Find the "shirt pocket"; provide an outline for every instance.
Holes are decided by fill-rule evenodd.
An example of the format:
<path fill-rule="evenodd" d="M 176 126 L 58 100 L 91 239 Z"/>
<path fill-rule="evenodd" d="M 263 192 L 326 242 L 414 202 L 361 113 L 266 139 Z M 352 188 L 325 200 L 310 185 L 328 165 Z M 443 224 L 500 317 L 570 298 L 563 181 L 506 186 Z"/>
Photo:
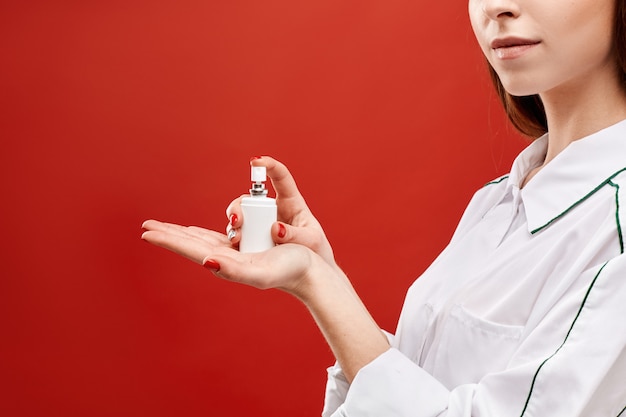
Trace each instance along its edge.
<path fill-rule="evenodd" d="M 460 305 L 453 306 L 442 330 L 440 342 L 434 365 L 434 376 L 450 389 L 459 385 L 478 382 L 487 374 L 504 370 L 513 354 L 519 345 L 524 326 L 508 325 L 486 320 L 476 316 Z"/>

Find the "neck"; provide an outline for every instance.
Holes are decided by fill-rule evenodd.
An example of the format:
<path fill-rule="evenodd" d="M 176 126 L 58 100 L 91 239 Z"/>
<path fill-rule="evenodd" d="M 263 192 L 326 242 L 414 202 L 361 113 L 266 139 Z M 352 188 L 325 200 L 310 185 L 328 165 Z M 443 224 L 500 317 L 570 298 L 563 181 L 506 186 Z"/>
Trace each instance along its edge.
<path fill-rule="evenodd" d="M 521 187 L 525 186 L 540 170 L 570 144 L 575 141 L 583 138 L 626 119 L 626 89 L 621 85 L 617 70 L 607 70 L 603 74 L 580 81 L 570 83 L 540 94 L 546 113 L 549 133 L 547 153 L 543 164 L 530 171 L 522 182 Z"/>
<path fill-rule="evenodd" d="M 607 71 L 606 76 L 591 77 L 583 82 L 577 82 L 575 87 L 566 85 L 540 95 L 546 111 L 549 132 L 548 149 L 544 165 L 551 160 L 571 143 L 626 119 L 626 91 L 620 84 L 617 74 L 613 71 Z"/>

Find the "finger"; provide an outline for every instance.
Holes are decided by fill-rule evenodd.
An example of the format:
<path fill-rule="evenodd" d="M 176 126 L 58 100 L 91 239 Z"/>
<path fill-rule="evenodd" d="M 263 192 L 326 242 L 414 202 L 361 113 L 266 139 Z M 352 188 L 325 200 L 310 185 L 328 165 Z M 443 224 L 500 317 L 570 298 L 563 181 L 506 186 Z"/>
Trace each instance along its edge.
<path fill-rule="evenodd" d="M 249 195 L 242 195 L 234 200 L 230 203 L 226 210 L 226 214 L 229 221 L 229 225 L 235 228 L 240 228 L 242 224 L 243 215 L 242 214 L 241 203 L 243 198 Z"/>
<path fill-rule="evenodd" d="M 268 156 L 254 157 L 251 161 L 251 166 L 265 166 L 268 177 L 270 177 L 273 187 L 276 192 L 277 196 L 283 199 L 302 199 L 302 203 L 304 203 L 303 199 L 297 187 L 295 180 L 285 165 L 278 161 Z"/>
<path fill-rule="evenodd" d="M 149 220 L 142 225 L 146 231 L 142 234 L 142 239 L 157 246 L 162 247 L 187 258 L 200 264 L 207 253 L 216 249 L 226 247 L 230 248 L 230 243 L 224 235 L 216 232 L 193 226 L 189 227 Z"/>
<path fill-rule="evenodd" d="M 161 222 L 160 222 L 156 220 L 150 219 L 143 222 L 141 227 L 145 230 L 152 230 L 158 227 L 159 227 Z"/>
<path fill-rule="evenodd" d="M 159 231 L 147 231 L 142 234 L 142 239 L 157 246 L 162 247 L 197 263 L 201 263 L 205 256 L 221 244 L 217 239 L 212 245 L 205 240 L 194 238 L 170 234 Z"/>
<path fill-rule="evenodd" d="M 157 231 L 169 233 L 174 234 L 184 235 L 188 235 L 187 226 L 184 226 L 176 224 L 163 222 L 155 220 L 146 220 L 142 225 L 142 229 L 149 231 Z"/>
<path fill-rule="evenodd" d="M 240 230 L 242 229 L 237 229 L 233 227 L 229 224 L 226 229 L 226 236 L 233 246 L 237 246 L 241 239 L 241 235 Z"/>
<path fill-rule="evenodd" d="M 271 231 L 273 240 L 278 244 L 293 243 L 305 246 L 317 252 L 323 245 L 325 238 L 320 231 L 307 227 L 297 227 L 281 222 L 277 222 L 272 225 Z"/>
<path fill-rule="evenodd" d="M 243 254 L 236 252 L 217 251 L 206 256 L 203 260 L 203 265 L 217 276 L 227 280 L 255 287 L 260 289 L 277 288 L 283 288 L 297 285 L 297 280 L 302 276 L 310 263 L 310 258 L 304 255 L 309 253 L 306 249 L 293 245 L 284 245 L 263 253 L 257 253 Z"/>
<path fill-rule="evenodd" d="M 238 258 L 221 255 L 217 253 L 211 253 L 202 260 L 202 265 L 214 274 L 214 275 L 232 282 L 243 283 L 254 286 L 258 279 L 254 277 L 259 273 L 255 271 L 259 267 L 249 260 L 246 262 L 241 262 Z M 240 257 L 248 258 L 248 254 L 241 254 Z M 243 266 L 247 264 L 247 268 Z"/>
<path fill-rule="evenodd" d="M 199 227 L 195 226 L 187 226 L 187 227 L 183 229 L 184 233 L 185 233 L 191 236 L 197 237 L 201 239 L 209 238 L 213 238 L 214 237 L 216 232 Z"/>
<path fill-rule="evenodd" d="M 142 228 L 148 231 L 157 231 L 182 237 L 196 237 L 202 239 L 205 237 L 211 237 L 215 232 L 195 226 L 184 226 L 176 224 L 156 221 L 157 220 L 149 220 L 143 223 Z"/>

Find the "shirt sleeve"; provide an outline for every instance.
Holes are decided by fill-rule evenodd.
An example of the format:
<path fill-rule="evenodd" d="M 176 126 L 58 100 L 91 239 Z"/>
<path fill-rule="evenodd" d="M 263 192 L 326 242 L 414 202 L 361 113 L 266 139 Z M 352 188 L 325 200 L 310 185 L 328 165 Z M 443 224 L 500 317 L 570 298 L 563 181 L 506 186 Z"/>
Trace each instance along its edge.
<path fill-rule="evenodd" d="M 344 402 L 349 389 L 349 384 L 340 366 L 337 362 L 335 365 L 327 369 L 328 379 L 327 378 L 324 405 L 322 417 L 330 417 Z"/>
<path fill-rule="evenodd" d="M 591 284 L 581 296 L 573 316 L 564 322 L 558 308 L 533 330 L 513 356 L 508 367 L 500 372 L 485 375 L 479 382 L 446 388 L 431 375 L 394 347 L 360 370 L 349 387 L 343 378 L 340 395 L 334 398 L 332 408 L 325 410 L 324 417 L 378 417 L 382 416 L 413 417 L 559 417 L 592 416 L 621 417 L 626 411 L 626 299 L 626 256 L 621 255 L 600 268 Z M 555 339 L 546 336 L 557 328 L 566 329 L 565 335 L 558 343 L 547 346 L 545 341 Z"/>
<path fill-rule="evenodd" d="M 330 417 L 345 401 L 350 386 L 339 364 L 335 362 L 334 366 L 327 368 L 327 374 L 328 376 L 326 385 L 324 405 L 322 413 L 322 417 Z M 394 339 L 394 335 L 388 332 L 383 330 L 383 332 L 391 345 L 393 345 Z"/>

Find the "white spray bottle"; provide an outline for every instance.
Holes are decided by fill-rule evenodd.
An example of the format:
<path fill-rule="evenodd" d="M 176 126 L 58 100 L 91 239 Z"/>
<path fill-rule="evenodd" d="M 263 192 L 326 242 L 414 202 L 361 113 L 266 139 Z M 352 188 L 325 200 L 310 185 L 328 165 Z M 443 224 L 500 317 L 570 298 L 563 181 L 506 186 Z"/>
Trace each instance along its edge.
<path fill-rule="evenodd" d="M 241 205 L 243 216 L 243 224 L 241 230 L 241 238 L 239 246 L 240 253 L 252 253 L 265 251 L 275 246 L 271 234 L 271 227 L 273 223 L 277 221 L 277 211 L 276 200 L 271 198 L 267 197 L 268 192 L 264 184 L 267 179 L 266 167 L 252 167 L 251 168 L 251 179 L 253 183 L 249 197 L 243 197 Z"/>

